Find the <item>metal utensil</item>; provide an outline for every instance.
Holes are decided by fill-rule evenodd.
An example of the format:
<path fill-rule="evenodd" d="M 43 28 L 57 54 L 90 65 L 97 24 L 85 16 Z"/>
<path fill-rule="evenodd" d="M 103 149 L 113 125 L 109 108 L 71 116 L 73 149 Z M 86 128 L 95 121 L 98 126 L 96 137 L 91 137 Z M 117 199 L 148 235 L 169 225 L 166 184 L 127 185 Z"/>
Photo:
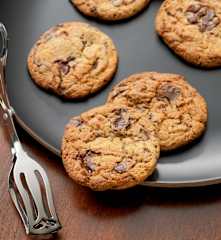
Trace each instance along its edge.
<path fill-rule="evenodd" d="M 0 98 L 0 105 L 3 111 L 3 118 L 7 126 L 11 140 L 11 148 L 13 159 L 13 164 L 9 176 L 9 192 L 13 201 L 13 202 L 19 213 L 23 222 L 27 234 L 36 235 L 45 235 L 57 232 L 62 227 L 59 221 L 55 209 L 50 184 L 46 173 L 42 167 L 25 152 L 18 137 L 14 124 L 13 119 L 14 112 L 9 103 L 6 92 L 5 75 L 5 71 L 8 47 L 7 46 L 8 41 L 7 38 L 7 32 L 3 24 L 0 22 L 0 32 L 2 40 L 3 49 L 1 53 L 0 62 L 0 83 L 2 95 Z"/>

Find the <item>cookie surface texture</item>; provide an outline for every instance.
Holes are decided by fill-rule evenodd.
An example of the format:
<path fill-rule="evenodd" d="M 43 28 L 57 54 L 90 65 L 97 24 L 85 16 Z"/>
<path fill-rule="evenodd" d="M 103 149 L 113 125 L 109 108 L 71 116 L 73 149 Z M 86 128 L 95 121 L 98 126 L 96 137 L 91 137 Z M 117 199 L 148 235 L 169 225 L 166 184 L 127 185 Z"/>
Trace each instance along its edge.
<path fill-rule="evenodd" d="M 99 191 L 110 189 L 122 189 L 131 187 L 144 181 L 148 176 L 152 174 L 155 168 L 157 160 L 159 157 L 159 141 L 155 134 L 155 130 L 153 124 L 139 112 L 133 110 L 123 106 L 118 106 L 105 105 L 91 110 L 77 117 L 72 118 L 66 127 L 63 139 L 62 148 L 62 157 L 65 168 L 70 177 L 75 181 L 80 184 Z"/>
<path fill-rule="evenodd" d="M 148 5 L 150 0 L 72 0 L 74 6 L 78 9 L 84 14 L 91 17 L 94 17 L 109 21 L 113 21 L 118 20 L 125 19 L 135 15 L 142 10 Z"/>
<path fill-rule="evenodd" d="M 155 125 L 160 142 L 161 150 L 166 151 L 172 150 L 178 148 L 191 142 L 200 136 L 205 131 L 208 116 L 207 111 L 207 104 L 203 97 L 186 81 L 184 77 L 176 74 L 173 74 L 150 72 L 141 73 L 132 75 L 115 86 L 109 95 L 107 102 L 114 104 L 123 104 L 136 109 L 142 112 L 145 112 L 148 117 Z"/>
<path fill-rule="evenodd" d="M 118 61 L 117 51 L 112 41 L 108 36 L 97 29 L 87 24 L 78 22 L 67 22 L 53 27 L 43 34 L 30 51 L 28 58 L 28 68 L 31 76 L 37 85 L 58 95 L 71 99 L 85 97 L 99 90 L 111 80 L 116 70 Z"/>
<path fill-rule="evenodd" d="M 221 26 L 221 5 L 220 0 L 165 0 L 162 4 L 156 18 L 156 30 L 159 35 L 172 50 L 184 60 L 190 63 L 201 67 L 210 68 L 221 66 L 221 42 L 220 38 Z"/>

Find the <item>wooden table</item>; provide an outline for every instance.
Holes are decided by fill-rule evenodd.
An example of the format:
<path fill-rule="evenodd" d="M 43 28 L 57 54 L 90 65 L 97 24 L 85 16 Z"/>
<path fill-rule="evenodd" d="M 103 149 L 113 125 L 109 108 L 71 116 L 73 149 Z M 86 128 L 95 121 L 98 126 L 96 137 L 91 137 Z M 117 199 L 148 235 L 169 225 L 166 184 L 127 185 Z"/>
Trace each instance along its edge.
<path fill-rule="evenodd" d="M 120 192 L 113 192 L 95 193 L 88 190 L 73 183 L 67 176 L 64 171 L 60 159 L 46 150 L 36 142 L 22 130 L 18 128 L 19 134 L 24 145 L 28 152 L 39 160 L 42 165 L 47 171 L 52 184 L 57 209 L 63 228 L 55 239 L 62 240 L 172 240 L 221 240 L 221 185 L 212 186 L 203 188 L 187 189 L 159 189 L 140 187 Z M 17 213 L 11 202 L 7 189 L 7 177 L 9 169 L 9 147 L 3 132 L 2 128 L 0 128 L 0 161 L 1 165 L 0 170 L 0 240 L 20 240 L 29 239 L 25 234 Z"/>

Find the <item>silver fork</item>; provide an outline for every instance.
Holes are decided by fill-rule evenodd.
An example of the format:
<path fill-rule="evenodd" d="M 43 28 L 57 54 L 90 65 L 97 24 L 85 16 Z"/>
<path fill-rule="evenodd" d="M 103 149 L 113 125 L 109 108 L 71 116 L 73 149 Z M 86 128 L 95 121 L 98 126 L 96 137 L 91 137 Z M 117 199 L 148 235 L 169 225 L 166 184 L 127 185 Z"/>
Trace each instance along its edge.
<path fill-rule="evenodd" d="M 14 204 L 18 211 L 25 227 L 26 233 L 32 235 L 46 235 L 55 233 L 62 227 L 58 219 L 55 209 L 50 184 L 46 173 L 42 167 L 25 152 L 18 137 L 14 124 L 13 119 L 14 112 L 11 106 L 10 106 L 6 91 L 5 76 L 5 71 L 8 48 L 8 44 L 7 32 L 3 24 L 0 22 L 0 31 L 3 49 L 1 53 L 0 62 L 0 83 L 2 95 L 0 98 L 0 105 L 3 111 L 3 119 L 7 125 L 7 129 L 11 140 L 11 148 L 13 163 L 9 176 L 9 192 Z"/>

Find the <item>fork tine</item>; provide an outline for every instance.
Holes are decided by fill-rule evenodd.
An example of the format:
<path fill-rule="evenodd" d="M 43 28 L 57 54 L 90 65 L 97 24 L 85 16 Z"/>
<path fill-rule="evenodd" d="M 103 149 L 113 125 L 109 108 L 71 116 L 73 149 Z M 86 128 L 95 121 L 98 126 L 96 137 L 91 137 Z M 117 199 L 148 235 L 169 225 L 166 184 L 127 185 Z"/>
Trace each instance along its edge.
<path fill-rule="evenodd" d="M 28 194 L 26 190 L 23 186 L 20 176 L 20 172 L 18 175 L 17 172 L 17 171 L 13 171 L 13 175 L 15 183 L 15 184 L 17 187 L 18 191 L 20 194 L 23 200 L 24 205 L 26 214 L 27 216 L 28 221 L 28 225 L 34 223 L 34 215 L 31 204 L 31 201 Z"/>
<path fill-rule="evenodd" d="M 38 221 L 40 216 L 47 217 L 47 215 L 44 208 L 42 195 L 40 185 L 38 180 L 34 173 L 30 174 L 25 173 L 25 177 L 28 188 L 34 200 L 35 204 L 37 208 L 37 217 L 36 221 Z"/>
<path fill-rule="evenodd" d="M 9 192 L 13 201 L 14 205 L 15 205 L 17 210 L 18 210 L 19 214 L 20 215 L 24 225 L 26 226 L 27 222 L 27 220 L 24 209 L 22 207 L 15 191 L 13 188 L 9 188 Z"/>
<path fill-rule="evenodd" d="M 14 189 L 14 184 L 12 179 L 13 177 L 10 171 L 9 180 L 9 192 L 11 196 L 11 198 L 22 220 L 25 227 L 26 233 L 28 233 L 27 222 L 28 222 L 26 214 L 24 209 L 21 204 L 16 192 Z"/>
<path fill-rule="evenodd" d="M 58 219 L 55 209 L 53 199 L 53 195 L 51 189 L 50 183 L 45 171 L 37 162 L 38 167 L 37 169 L 42 178 L 42 180 L 44 183 L 45 190 L 48 204 L 48 206 L 50 213 L 54 220 L 58 221 Z"/>

